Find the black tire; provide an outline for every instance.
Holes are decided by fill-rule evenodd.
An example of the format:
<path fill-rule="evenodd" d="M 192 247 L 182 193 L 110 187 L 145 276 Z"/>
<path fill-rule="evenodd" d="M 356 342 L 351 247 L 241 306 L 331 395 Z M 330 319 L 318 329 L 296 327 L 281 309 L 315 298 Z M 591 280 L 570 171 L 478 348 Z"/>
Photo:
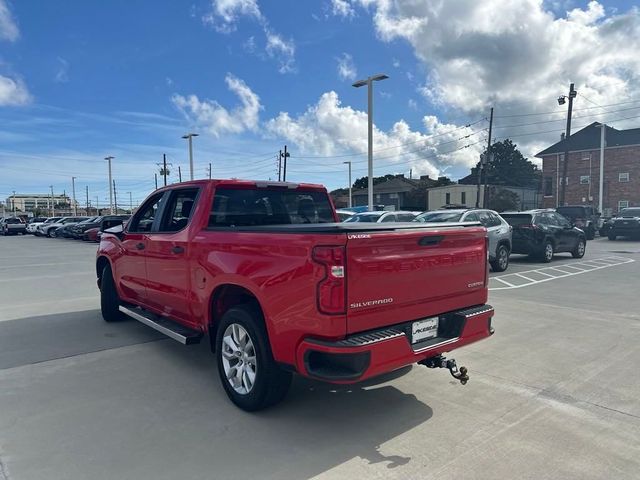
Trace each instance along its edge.
<path fill-rule="evenodd" d="M 613 233 L 609 232 L 607 236 L 610 241 L 615 241 L 617 238 L 617 236 Z"/>
<path fill-rule="evenodd" d="M 596 235 L 595 227 L 591 226 L 587 229 L 586 236 L 586 240 L 594 240 Z"/>
<path fill-rule="evenodd" d="M 55 230 L 53 229 L 49 229 L 47 232 L 47 236 L 50 238 L 54 238 L 55 236 Z"/>
<path fill-rule="evenodd" d="M 549 263 L 552 261 L 555 250 L 553 243 L 549 240 L 545 240 L 541 251 L 539 255 L 539 259 L 544 263 Z"/>
<path fill-rule="evenodd" d="M 230 400 L 238 407 L 249 412 L 261 410 L 275 404 L 284 398 L 289 388 L 292 377 L 292 373 L 282 370 L 274 361 L 262 314 L 256 306 L 251 304 L 245 304 L 231 308 L 225 312 L 221 319 L 216 333 L 215 348 L 220 380 Z M 223 359 L 223 350 L 229 351 L 223 344 L 225 333 L 234 324 L 241 326 L 248 335 L 253 347 L 255 362 L 255 375 L 253 384 L 247 393 L 240 393 L 235 390 L 227 376 Z M 235 368 L 229 365 L 227 360 L 227 367 Z"/>
<path fill-rule="evenodd" d="M 120 300 L 118 295 L 110 266 L 108 265 L 103 268 L 100 286 L 100 301 L 102 317 L 107 322 L 114 322 L 122 320 L 125 316 L 119 310 Z"/>
<path fill-rule="evenodd" d="M 586 242 L 585 238 L 580 237 L 574 248 L 571 253 L 574 259 L 575 258 L 583 258 L 585 254 L 586 250 Z"/>
<path fill-rule="evenodd" d="M 508 269 L 509 261 L 509 250 L 505 244 L 498 246 L 496 253 L 495 259 L 490 262 L 493 272 L 502 272 Z"/>

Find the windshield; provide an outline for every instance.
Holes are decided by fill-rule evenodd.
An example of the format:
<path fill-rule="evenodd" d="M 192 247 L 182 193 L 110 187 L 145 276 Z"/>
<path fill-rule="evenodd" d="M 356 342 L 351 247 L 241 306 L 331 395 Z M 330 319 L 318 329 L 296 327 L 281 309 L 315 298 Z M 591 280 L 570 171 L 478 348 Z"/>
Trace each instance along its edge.
<path fill-rule="evenodd" d="M 508 223 L 513 226 L 528 225 L 532 224 L 532 216 L 529 214 L 501 214 L 502 218 Z"/>
<path fill-rule="evenodd" d="M 382 212 L 379 214 L 374 213 L 358 214 L 354 215 L 347 219 L 344 223 L 350 223 L 363 222 L 376 223 L 382 215 L 384 213 Z"/>
<path fill-rule="evenodd" d="M 458 212 L 427 212 L 417 216 L 413 221 L 417 222 L 430 223 L 455 222 L 458 222 L 462 216 L 462 213 Z"/>

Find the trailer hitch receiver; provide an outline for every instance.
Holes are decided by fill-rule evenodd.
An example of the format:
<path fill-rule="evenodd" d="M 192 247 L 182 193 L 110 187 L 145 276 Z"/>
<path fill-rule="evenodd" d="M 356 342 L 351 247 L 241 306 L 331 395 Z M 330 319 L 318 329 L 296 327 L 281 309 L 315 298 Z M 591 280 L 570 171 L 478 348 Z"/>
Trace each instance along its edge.
<path fill-rule="evenodd" d="M 423 360 L 418 363 L 429 368 L 444 368 L 448 369 L 451 375 L 463 385 L 465 385 L 469 379 L 467 368 L 463 366 L 458 369 L 455 359 L 447 359 L 441 355 L 436 355 L 438 356 L 428 358 Z"/>

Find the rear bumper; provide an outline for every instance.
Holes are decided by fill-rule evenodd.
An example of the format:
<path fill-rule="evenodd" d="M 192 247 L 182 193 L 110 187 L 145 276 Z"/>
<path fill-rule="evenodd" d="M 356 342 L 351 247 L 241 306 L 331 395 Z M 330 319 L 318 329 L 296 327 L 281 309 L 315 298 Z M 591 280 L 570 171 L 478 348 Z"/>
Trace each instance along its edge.
<path fill-rule="evenodd" d="M 446 313 L 439 316 L 438 337 L 411 345 L 411 333 L 412 321 L 380 329 L 349 336 L 343 340 L 332 342 L 308 338 L 302 341 L 297 350 L 296 359 L 298 372 L 305 376 L 333 383 L 353 383 L 383 374 L 483 339 L 493 334 L 491 322 L 494 312 L 493 308 L 487 304 L 467 309 Z"/>

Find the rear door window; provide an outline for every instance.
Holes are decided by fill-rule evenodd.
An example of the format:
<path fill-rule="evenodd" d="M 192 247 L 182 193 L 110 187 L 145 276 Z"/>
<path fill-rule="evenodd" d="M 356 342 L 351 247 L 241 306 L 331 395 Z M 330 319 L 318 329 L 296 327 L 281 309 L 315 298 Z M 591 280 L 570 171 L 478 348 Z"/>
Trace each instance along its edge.
<path fill-rule="evenodd" d="M 396 222 L 396 215 L 392 213 L 384 216 L 380 222 L 383 223 L 387 223 Z"/>
<path fill-rule="evenodd" d="M 523 225 L 531 225 L 533 220 L 531 214 L 506 214 L 502 216 L 508 224 L 515 227 Z M 539 223 L 537 217 L 536 219 L 536 223 Z"/>

